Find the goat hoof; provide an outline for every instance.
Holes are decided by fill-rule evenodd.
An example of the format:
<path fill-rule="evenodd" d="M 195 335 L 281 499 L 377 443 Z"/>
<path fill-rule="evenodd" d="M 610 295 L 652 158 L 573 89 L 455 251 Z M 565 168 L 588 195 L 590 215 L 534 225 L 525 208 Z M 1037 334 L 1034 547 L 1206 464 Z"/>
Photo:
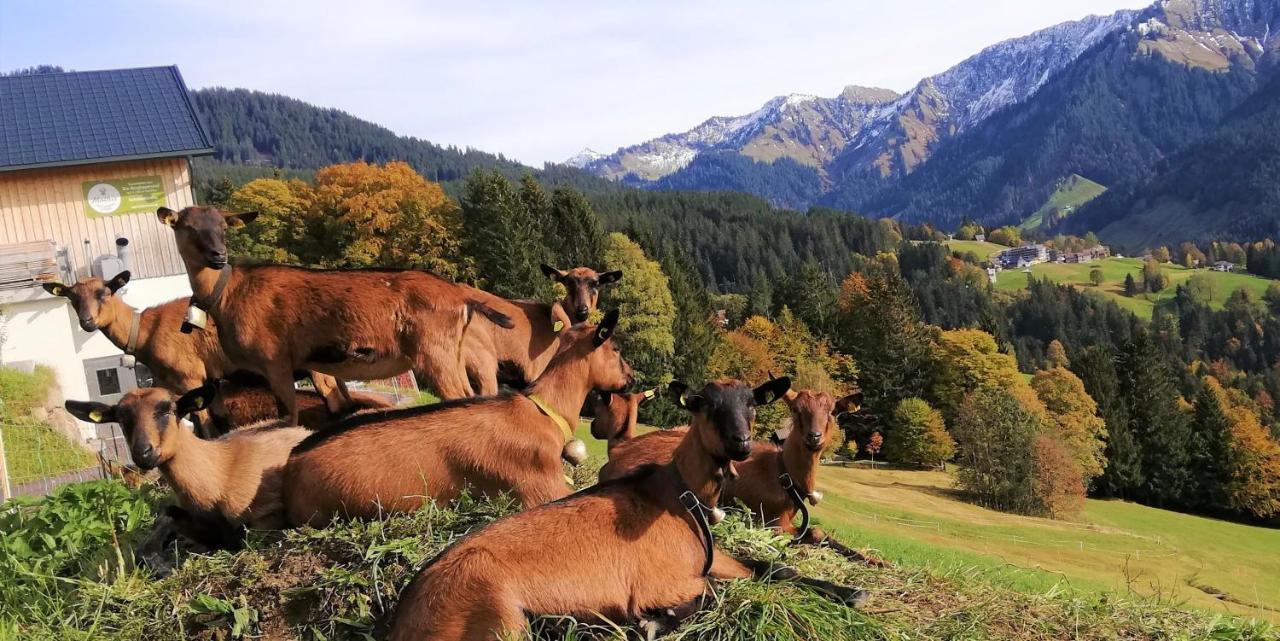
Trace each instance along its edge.
<path fill-rule="evenodd" d="M 639 622 L 638 626 L 644 637 L 648 641 L 654 641 L 659 633 L 661 627 L 658 622 L 651 620 L 643 620 Z"/>
<path fill-rule="evenodd" d="M 589 456 L 585 443 L 579 439 L 574 439 L 566 443 L 562 451 L 562 458 L 570 464 L 574 466 L 580 465 L 586 461 Z"/>
<path fill-rule="evenodd" d="M 708 519 L 711 525 L 718 524 L 726 518 L 726 513 L 721 509 L 717 507 L 710 509 Z"/>
<path fill-rule="evenodd" d="M 808 500 L 811 505 L 816 506 L 822 500 L 824 496 L 822 492 L 815 490 L 808 495 Z"/>
<path fill-rule="evenodd" d="M 856 608 L 865 604 L 871 597 L 871 593 L 865 589 L 848 588 L 843 596 L 842 600 L 845 605 Z"/>

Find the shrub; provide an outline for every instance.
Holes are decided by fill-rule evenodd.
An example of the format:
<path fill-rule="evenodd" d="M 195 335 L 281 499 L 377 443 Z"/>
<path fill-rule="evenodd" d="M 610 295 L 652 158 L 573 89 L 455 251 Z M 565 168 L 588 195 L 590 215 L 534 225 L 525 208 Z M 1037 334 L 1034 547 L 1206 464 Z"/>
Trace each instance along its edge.
<path fill-rule="evenodd" d="M 915 463 L 928 466 L 943 465 L 955 452 L 955 442 L 945 429 L 942 414 L 920 398 L 908 398 L 899 402 L 890 420 L 891 431 L 883 449 L 885 458 L 890 461 L 901 463 Z"/>

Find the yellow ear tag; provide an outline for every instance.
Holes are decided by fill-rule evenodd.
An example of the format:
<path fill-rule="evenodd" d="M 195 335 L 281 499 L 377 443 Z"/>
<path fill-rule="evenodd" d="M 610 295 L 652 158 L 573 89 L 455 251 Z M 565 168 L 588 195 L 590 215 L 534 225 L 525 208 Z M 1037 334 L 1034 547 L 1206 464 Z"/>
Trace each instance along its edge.
<path fill-rule="evenodd" d="M 648 389 L 650 390 L 645 390 L 643 393 L 645 398 L 647 399 L 651 399 L 653 398 L 655 394 L 655 390 L 653 389 Z"/>
<path fill-rule="evenodd" d="M 203 397 L 196 397 L 194 400 L 194 404 L 197 409 L 203 409 L 204 404 L 205 402 Z"/>
<path fill-rule="evenodd" d="M 89 413 L 89 418 L 94 422 L 100 422 L 104 419 L 104 414 L 98 410 L 94 410 Z"/>
<path fill-rule="evenodd" d="M 174 225 L 177 219 L 177 212 L 172 212 L 166 215 L 163 220 L 164 224 L 171 227 Z"/>
<path fill-rule="evenodd" d="M 65 291 L 63 287 L 59 286 L 55 287 L 54 286 L 52 293 L 55 295 L 59 296 L 63 295 L 64 291 Z"/>
<path fill-rule="evenodd" d="M 553 322 L 553 332 L 558 333 L 563 329 L 564 325 L 563 321 L 557 320 Z"/>

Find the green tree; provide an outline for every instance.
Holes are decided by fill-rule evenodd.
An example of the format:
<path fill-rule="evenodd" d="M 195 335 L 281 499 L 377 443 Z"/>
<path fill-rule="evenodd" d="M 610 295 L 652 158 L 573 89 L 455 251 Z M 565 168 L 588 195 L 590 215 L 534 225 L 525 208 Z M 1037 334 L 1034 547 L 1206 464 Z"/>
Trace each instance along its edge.
<path fill-rule="evenodd" d="M 258 211 L 259 216 L 240 231 L 227 236 L 228 250 L 232 256 L 247 257 L 281 263 L 298 263 L 304 261 L 292 252 L 297 251 L 305 229 L 310 188 L 300 181 L 286 181 L 264 178 L 251 181 L 230 193 L 222 204 L 229 211 L 241 212 Z"/>
<path fill-rule="evenodd" d="M 529 190 L 518 192 L 506 177 L 496 171 L 477 170 L 466 182 L 462 204 L 462 215 L 466 232 L 465 249 L 475 262 L 476 271 L 482 285 L 495 294 L 510 298 L 532 298 L 550 301 L 554 292 L 551 282 L 541 273 L 539 265 L 547 261 L 549 256 L 538 221 L 528 209 L 526 201 L 536 201 L 537 195 Z M 526 187 L 537 186 L 532 180 L 525 183 Z"/>
<path fill-rule="evenodd" d="M 1106 425 L 1108 436 L 1104 450 L 1106 465 L 1102 475 L 1095 481 L 1097 489 L 1102 495 L 1123 498 L 1134 496 L 1144 481 L 1138 444 L 1129 427 L 1128 408 L 1121 392 L 1116 370 L 1116 359 L 1107 348 L 1100 346 L 1090 346 L 1082 351 L 1072 364 L 1073 370 L 1081 380 L 1086 391 L 1098 404 L 1098 412 Z"/>
<path fill-rule="evenodd" d="M 900 463 L 912 463 L 930 466 L 942 465 L 955 454 L 955 442 L 946 430 L 942 414 L 922 399 L 913 397 L 901 400 L 894 410 L 889 422 L 892 427 L 891 437 L 884 443 L 883 452 L 887 460 Z"/>
<path fill-rule="evenodd" d="M 1143 263 L 1142 273 L 1144 288 L 1147 292 L 1157 293 L 1163 290 L 1168 284 L 1168 277 L 1161 267 L 1160 263 L 1162 263 L 1153 257 L 1148 259 Z"/>
<path fill-rule="evenodd" d="M 585 197 L 577 191 L 569 188 L 558 188 L 553 193 L 550 203 L 549 224 L 545 225 L 544 240 L 557 266 L 564 268 L 580 266 L 597 267 L 601 264 L 606 236 L 601 221 Z"/>
<path fill-rule="evenodd" d="M 1225 391 L 1215 378 L 1206 376 L 1194 400 L 1188 455 L 1188 464 L 1196 473 L 1191 476 L 1186 498 L 1187 505 L 1196 509 L 1221 509 L 1228 502 L 1228 489 L 1231 479 L 1231 457 L 1232 421 L 1228 415 L 1229 405 Z"/>
<path fill-rule="evenodd" d="M 1191 275 L 1185 286 L 1188 293 L 1194 302 L 1205 305 L 1208 305 L 1215 301 L 1220 295 L 1220 288 L 1219 279 L 1212 274 L 1202 273 Z"/>
<path fill-rule="evenodd" d="M 605 270 L 623 270 L 625 277 L 602 292 L 600 305 L 602 309 L 619 309 L 621 314 L 618 329 L 622 352 L 635 371 L 638 381 L 646 385 L 669 382 L 675 345 L 673 330 L 677 312 L 671 293 L 668 279 L 658 262 L 648 258 L 641 247 L 623 234 L 614 232 L 606 238 L 602 259 Z"/>
<path fill-rule="evenodd" d="M 709 293 L 698 278 L 696 267 L 687 255 L 669 243 L 659 254 L 661 268 L 666 275 L 675 307 L 675 316 L 673 324 L 673 352 L 671 374 L 677 379 L 696 387 L 704 384 L 709 360 L 720 339 L 711 321 L 712 307 Z M 664 426 L 674 425 L 686 420 L 687 414 L 675 407 L 664 395 L 641 406 L 642 417 L 647 423 Z"/>
<path fill-rule="evenodd" d="M 1006 390 L 996 387 L 982 387 L 965 398 L 952 429 L 958 448 L 956 480 L 959 487 L 973 497 L 979 504 L 995 509 L 1028 514 L 1039 514 L 1044 510 L 1036 494 L 1036 467 L 1033 447 L 1040 428 L 1039 418 Z"/>
<path fill-rule="evenodd" d="M 1095 287 L 1100 286 L 1105 280 L 1105 276 L 1101 267 L 1096 265 L 1090 268 L 1089 277 L 1090 281 Z"/>
<path fill-rule="evenodd" d="M 1268 286 L 1263 297 L 1264 301 L 1270 310 L 1274 315 L 1280 315 L 1280 282 L 1272 281 Z"/>
<path fill-rule="evenodd" d="M 1189 422 L 1179 407 L 1180 398 L 1174 384 L 1177 379 L 1152 336 L 1146 330 L 1138 330 L 1122 351 L 1117 366 L 1119 388 L 1129 410 L 1129 425 L 1138 445 L 1144 482 L 1137 492 L 1137 498 L 1148 504 L 1156 506 L 1177 506 L 1187 488 L 1189 473 L 1187 462 L 1190 432 Z"/>
<path fill-rule="evenodd" d="M 1128 297 L 1135 296 L 1139 290 L 1136 282 L 1132 274 L 1126 274 L 1123 287 L 1124 295 Z"/>
<path fill-rule="evenodd" d="M 809 260 L 804 263 L 799 272 L 782 290 L 778 299 L 810 327 L 822 333 L 829 333 L 834 321 L 836 309 L 836 289 L 827 275 L 815 261 Z"/>

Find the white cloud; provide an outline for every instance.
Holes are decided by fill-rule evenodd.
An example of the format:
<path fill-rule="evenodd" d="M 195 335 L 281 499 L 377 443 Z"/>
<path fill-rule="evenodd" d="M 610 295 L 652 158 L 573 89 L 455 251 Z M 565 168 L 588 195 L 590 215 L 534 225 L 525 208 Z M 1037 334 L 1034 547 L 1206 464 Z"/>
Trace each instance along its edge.
<path fill-rule="evenodd" d="M 231 0 L 214 3 L 173 0 L 115 6 L 58 0 L 0 5 L 0 68 L 49 63 L 82 69 L 177 63 L 190 86 L 236 86 L 282 93 L 320 105 L 340 108 L 403 133 L 438 142 L 501 152 L 531 164 L 564 159 L 586 145 L 602 151 L 692 126 L 709 116 L 747 113 L 774 95 L 794 92 L 833 96 L 847 83 L 904 89 L 994 42 L 1085 15 L 1141 6 L 1136 0 L 996 0 L 888 2 L 871 0 L 789 3 L 714 1 L 696 3 L 660 0 L 643 3 L 545 2 L 415 2 L 408 0 L 360 0 L 356 2 Z"/>

